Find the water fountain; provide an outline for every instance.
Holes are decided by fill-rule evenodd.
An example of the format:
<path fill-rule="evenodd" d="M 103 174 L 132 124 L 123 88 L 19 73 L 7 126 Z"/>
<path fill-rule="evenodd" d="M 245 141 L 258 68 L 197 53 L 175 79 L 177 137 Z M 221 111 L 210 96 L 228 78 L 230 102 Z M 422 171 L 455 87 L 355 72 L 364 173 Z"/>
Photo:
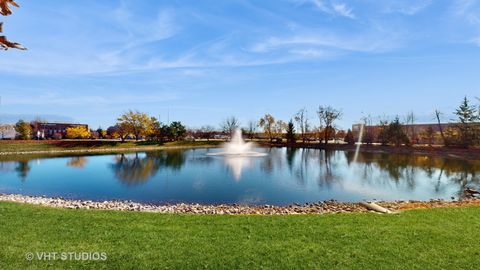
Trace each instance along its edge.
<path fill-rule="evenodd" d="M 242 137 L 242 130 L 238 129 L 234 131 L 232 136 L 231 141 L 223 145 L 223 152 L 211 153 L 207 155 L 214 156 L 225 156 L 230 157 L 234 156 L 241 157 L 259 157 L 266 156 L 267 154 L 259 152 L 254 151 L 255 144 L 250 142 L 245 142 Z"/>
<path fill-rule="evenodd" d="M 210 153 L 206 155 L 213 156 L 223 156 L 225 164 L 231 169 L 234 178 L 238 181 L 241 179 L 242 171 L 247 168 L 251 167 L 253 165 L 252 161 L 252 157 L 262 157 L 268 154 L 254 151 L 255 144 L 250 142 L 245 142 L 242 137 L 242 131 L 238 129 L 234 131 L 232 136 L 231 141 L 223 145 L 223 152 Z"/>

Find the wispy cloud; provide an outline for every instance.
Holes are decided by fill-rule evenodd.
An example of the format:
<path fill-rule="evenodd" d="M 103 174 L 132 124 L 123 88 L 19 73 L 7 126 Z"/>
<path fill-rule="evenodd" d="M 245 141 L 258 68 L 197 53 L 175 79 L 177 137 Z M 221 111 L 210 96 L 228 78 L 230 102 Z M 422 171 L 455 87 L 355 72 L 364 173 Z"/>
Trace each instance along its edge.
<path fill-rule="evenodd" d="M 347 17 L 353 19 L 355 18 L 355 15 L 353 13 L 351 8 L 348 8 L 346 4 L 344 3 L 340 3 L 342 4 L 332 4 L 333 10 L 337 13 L 345 17 Z"/>
<path fill-rule="evenodd" d="M 110 96 L 92 95 L 70 96 L 66 96 L 63 94 L 49 91 L 45 93 L 40 92 L 39 94 L 26 96 L 19 95 L 11 96 L 3 96 L 3 104 L 7 106 L 26 105 L 31 105 L 29 106 L 39 105 L 46 106 L 44 105 L 67 106 L 73 106 L 89 104 L 102 105 L 115 105 L 143 103 L 155 103 L 175 100 L 179 98 L 178 94 L 174 94 L 172 91 L 140 96 L 132 94 L 119 94 Z"/>
<path fill-rule="evenodd" d="M 315 47 L 324 51 L 335 51 L 339 50 L 343 51 L 362 52 L 367 52 L 374 53 L 390 51 L 401 46 L 401 40 L 397 35 L 390 33 L 380 33 L 370 34 L 364 33 L 352 35 L 344 35 L 324 32 L 324 34 L 318 33 L 307 33 L 284 37 L 271 37 L 252 46 L 251 50 L 258 53 L 262 53 L 281 48 L 289 48 L 292 50 L 296 51 L 300 50 L 299 47 L 305 49 L 304 47 Z M 314 50 L 311 48 L 307 50 Z"/>
<path fill-rule="evenodd" d="M 383 5 L 384 13 L 400 13 L 406 15 L 413 16 L 431 6 L 433 0 L 404 0 L 400 1 L 392 0 L 386 0 L 384 1 L 378 1 L 377 5 L 378 4 Z"/>
<path fill-rule="evenodd" d="M 294 0 L 294 2 L 301 5 L 308 4 L 312 5 L 322 12 L 334 15 L 338 15 L 344 17 L 350 18 L 351 19 L 355 19 L 355 16 L 352 8 L 348 7 L 346 3 L 336 2 L 337 1 L 323 0 Z"/>
<path fill-rule="evenodd" d="M 453 13 L 456 18 L 463 21 L 473 28 L 473 31 L 467 39 L 466 42 L 475 44 L 480 46 L 480 2 L 473 0 L 456 0 L 452 7 Z"/>

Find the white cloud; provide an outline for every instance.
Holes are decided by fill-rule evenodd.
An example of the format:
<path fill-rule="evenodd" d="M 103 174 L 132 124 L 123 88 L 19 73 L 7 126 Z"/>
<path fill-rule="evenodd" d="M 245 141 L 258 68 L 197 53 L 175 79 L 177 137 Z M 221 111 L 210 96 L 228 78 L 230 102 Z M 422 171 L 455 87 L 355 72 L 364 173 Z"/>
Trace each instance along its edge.
<path fill-rule="evenodd" d="M 86 104 L 105 105 L 123 104 L 146 103 L 151 103 L 168 101 L 178 99 L 179 97 L 170 91 L 159 93 L 152 95 L 141 95 L 141 96 L 129 94 L 121 94 L 109 96 L 108 97 L 95 95 L 69 96 L 50 91 L 44 92 L 39 92 L 41 93 L 34 96 L 31 95 L 27 96 L 5 96 L 3 99 L 5 105 L 27 105 L 32 106 L 36 105 L 77 106 Z"/>
<path fill-rule="evenodd" d="M 294 50 L 290 50 L 290 53 L 299 55 L 305 57 L 322 58 L 326 58 L 331 56 L 331 54 L 326 52 L 326 51 L 315 49 L 292 49 Z"/>
<path fill-rule="evenodd" d="M 273 50 L 285 48 L 290 48 L 290 50 L 304 50 L 306 46 L 312 48 L 319 50 L 334 52 L 339 50 L 357 52 L 363 52 L 376 53 L 390 51 L 401 46 L 401 38 L 395 33 L 363 33 L 348 35 L 344 35 L 317 31 L 317 33 L 306 33 L 283 37 L 271 37 L 252 46 L 251 51 L 259 53 L 265 53 Z"/>
<path fill-rule="evenodd" d="M 347 17 L 353 19 L 355 18 L 355 16 L 352 11 L 352 9 L 347 7 L 346 4 L 342 3 L 343 4 L 333 4 L 332 6 L 334 11 L 339 14 L 345 17 Z"/>
<path fill-rule="evenodd" d="M 381 1 L 380 3 L 384 5 L 384 12 L 387 13 L 400 13 L 406 15 L 413 16 L 429 7 L 432 3 L 432 0 L 406 0 L 400 1 L 391 0 L 387 1 Z"/>
<path fill-rule="evenodd" d="M 464 22 L 473 29 L 469 32 L 470 36 L 467 38 L 466 42 L 475 44 L 480 46 L 480 2 L 472 0 L 457 0 L 452 7 L 453 13 L 456 19 Z"/>
<path fill-rule="evenodd" d="M 353 13 L 353 9 L 348 7 L 346 3 L 342 3 L 330 0 L 293 0 L 293 2 L 302 5 L 308 4 L 312 5 L 319 10 L 325 13 L 334 15 L 338 15 L 344 17 L 350 18 L 351 19 L 355 19 L 355 15 Z"/>

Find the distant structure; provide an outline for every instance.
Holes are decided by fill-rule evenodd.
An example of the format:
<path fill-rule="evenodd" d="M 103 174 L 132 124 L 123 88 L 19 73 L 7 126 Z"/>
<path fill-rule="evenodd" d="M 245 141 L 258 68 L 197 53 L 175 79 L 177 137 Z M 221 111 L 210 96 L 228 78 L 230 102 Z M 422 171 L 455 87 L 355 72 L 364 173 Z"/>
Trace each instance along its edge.
<path fill-rule="evenodd" d="M 66 129 L 74 127 L 85 127 L 88 131 L 88 125 L 84 124 L 59 123 L 43 123 L 32 123 L 32 134 L 34 138 L 39 139 L 60 139 L 66 137 Z"/>
<path fill-rule="evenodd" d="M 446 131 L 450 129 L 455 127 L 455 124 L 449 123 L 442 124 L 434 123 L 430 123 L 426 124 L 407 124 L 403 125 L 406 134 L 411 138 L 413 137 L 412 142 L 416 144 L 425 144 L 429 143 L 429 139 L 427 137 L 428 130 L 431 129 L 434 135 L 434 139 L 432 143 L 441 143 L 442 141 L 440 135 L 441 131 Z M 379 134 L 383 127 L 379 125 L 374 125 L 370 126 L 362 124 L 353 124 L 352 127 L 352 131 L 356 140 L 357 140 L 361 129 L 364 125 L 364 134 L 369 133 L 373 135 L 374 139 L 374 143 L 378 143 L 377 139 Z"/>
<path fill-rule="evenodd" d="M 15 139 L 16 135 L 15 127 L 14 125 L 6 124 L 0 124 L 0 140 L 11 140 Z"/>

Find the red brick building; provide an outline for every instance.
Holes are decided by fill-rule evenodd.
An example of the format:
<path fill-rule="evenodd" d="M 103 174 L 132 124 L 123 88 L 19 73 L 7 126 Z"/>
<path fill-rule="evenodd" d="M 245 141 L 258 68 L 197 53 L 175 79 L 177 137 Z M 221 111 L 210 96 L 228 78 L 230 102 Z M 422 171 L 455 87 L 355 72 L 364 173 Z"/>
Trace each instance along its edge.
<path fill-rule="evenodd" d="M 84 124 L 59 123 L 32 123 L 32 133 L 35 138 L 45 139 L 49 139 L 53 138 L 58 139 L 65 138 L 66 134 L 66 130 L 67 128 L 76 127 L 85 127 L 88 131 L 88 125 Z"/>

